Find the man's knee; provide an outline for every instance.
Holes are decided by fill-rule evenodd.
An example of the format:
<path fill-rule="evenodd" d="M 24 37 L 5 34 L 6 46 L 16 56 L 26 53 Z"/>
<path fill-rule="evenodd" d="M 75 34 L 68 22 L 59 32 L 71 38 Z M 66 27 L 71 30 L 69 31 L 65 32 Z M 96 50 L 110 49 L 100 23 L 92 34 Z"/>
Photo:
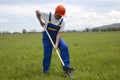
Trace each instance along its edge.
<path fill-rule="evenodd" d="M 62 48 L 63 49 L 68 49 L 68 47 L 65 43 Z"/>

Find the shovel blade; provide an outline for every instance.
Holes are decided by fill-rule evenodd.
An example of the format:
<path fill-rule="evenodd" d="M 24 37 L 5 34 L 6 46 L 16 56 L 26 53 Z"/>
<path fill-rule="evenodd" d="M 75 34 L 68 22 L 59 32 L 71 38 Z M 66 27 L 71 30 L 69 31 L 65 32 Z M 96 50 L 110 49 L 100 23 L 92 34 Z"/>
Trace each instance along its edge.
<path fill-rule="evenodd" d="M 64 70 L 66 76 L 70 78 L 73 78 L 73 74 L 72 76 L 71 71 L 66 68 Z"/>

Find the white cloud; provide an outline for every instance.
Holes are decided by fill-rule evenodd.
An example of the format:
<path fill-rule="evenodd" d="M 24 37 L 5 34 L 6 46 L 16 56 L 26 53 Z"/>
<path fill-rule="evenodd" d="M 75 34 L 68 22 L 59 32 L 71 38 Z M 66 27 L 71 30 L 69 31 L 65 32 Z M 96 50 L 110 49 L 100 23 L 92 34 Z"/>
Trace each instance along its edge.
<path fill-rule="evenodd" d="M 67 24 L 65 25 L 69 26 L 64 29 L 71 29 L 82 30 L 86 28 L 86 27 L 91 28 L 104 25 L 115 23 L 119 23 L 120 21 L 120 11 L 114 10 L 111 11 L 106 13 L 99 13 L 95 11 L 92 9 L 86 9 L 82 8 L 84 9 L 78 9 L 80 10 L 76 13 L 77 12 L 72 13 L 73 15 L 67 18 L 66 17 Z M 74 12 L 74 9 L 73 10 Z"/>
<path fill-rule="evenodd" d="M 27 5 L 22 4 L 24 5 L 8 5 L 10 4 L 4 5 L 0 5 L 0 14 L 3 15 L 12 15 L 19 16 L 17 15 L 24 16 L 30 16 L 35 14 L 35 10 L 39 9 L 41 11 L 47 12 L 51 11 L 54 12 L 55 8 L 58 4 L 56 3 L 52 3 L 54 4 L 45 4 L 37 5 L 39 4 L 35 5 L 36 4 L 30 5 L 31 4 Z"/>
<path fill-rule="evenodd" d="M 97 12 L 93 9 L 91 9 L 79 6 L 73 5 L 64 4 L 67 10 L 67 14 L 66 12 L 67 17 L 65 17 L 66 22 L 66 26 L 65 29 L 70 30 L 72 29 L 81 30 L 85 29 L 87 27 L 91 28 L 93 27 L 109 24 L 116 23 L 120 22 L 120 11 L 114 10 L 111 11 L 106 13 L 101 13 Z M 41 11 L 47 12 L 52 11 L 50 12 L 54 12 L 55 7 L 59 4 L 58 3 L 54 3 L 52 4 L 35 5 L 0 5 L 0 23 L 5 23 L 7 24 L 3 24 L 8 26 L 9 24 L 9 20 L 13 20 L 11 19 L 6 18 L 8 17 L 1 17 L 2 15 L 5 16 L 9 16 L 11 15 L 16 17 L 21 16 L 21 18 L 18 19 L 21 19 L 22 18 L 22 20 L 18 20 L 22 22 L 20 23 L 19 24 L 19 25 L 15 23 L 11 23 L 11 26 L 20 26 L 22 25 L 23 27 L 20 28 L 22 28 L 25 26 L 33 26 L 35 25 L 35 21 L 36 23 L 37 24 L 37 22 L 34 20 L 37 19 L 33 17 L 35 17 L 35 10 L 38 9 Z M 28 17 L 32 17 L 31 20 L 27 19 L 26 20 L 26 16 L 28 19 Z M 39 26 L 39 24 L 37 25 L 35 26 Z M 25 20 L 25 23 L 24 22 L 23 20 Z M 30 27 L 26 27 L 29 28 L 30 30 Z M 22 24 L 24 24 L 23 26 Z M 34 24 L 31 24 L 32 23 Z"/>
<path fill-rule="evenodd" d="M 28 6 L 22 5 L 0 5 L 0 14 L 9 15 L 32 15 L 34 11 L 35 8 L 39 6 L 35 5 L 26 5 Z"/>
<path fill-rule="evenodd" d="M 3 23 L 7 23 L 8 21 L 8 20 L 4 18 L 0 18 L 0 24 Z"/>
<path fill-rule="evenodd" d="M 88 1 L 92 1 L 103 2 L 120 2 L 120 0 L 86 0 Z"/>

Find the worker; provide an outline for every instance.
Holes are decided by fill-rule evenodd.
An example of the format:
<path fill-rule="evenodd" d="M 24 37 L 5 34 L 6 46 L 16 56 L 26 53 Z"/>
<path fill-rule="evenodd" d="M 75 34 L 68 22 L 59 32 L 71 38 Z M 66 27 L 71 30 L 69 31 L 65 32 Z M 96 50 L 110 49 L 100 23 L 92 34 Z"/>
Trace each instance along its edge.
<path fill-rule="evenodd" d="M 63 65 L 63 72 L 65 68 L 66 68 L 71 71 L 74 70 L 74 67 L 71 67 L 70 64 L 70 59 L 68 47 L 67 45 L 61 37 L 61 35 L 63 31 L 65 24 L 64 20 L 63 19 L 63 18 L 65 15 L 66 10 L 64 6 L 63 5 L 59 5 L 55 8 L 55 12 L 53 15 L 51 12 L 49 13 L 42 12 L 38 10 L 36 10 L 36 16 L 40 23 L 43 28 L 44 26 L 46 28 L 50 35 L 55 45 L 54 48 L 55 49 L 59 48 L 60 50 L 60 55 L 65 65 L 64 67 Z M 44 28 L 43 29 L 42 35 L 43 39 L 42 38 L 43 42 L 44 52 L 43 65 L 43 69 L 44 73 L 48 73 L 49 71 L 51 60 L 52 50 L 53 48 L 52 43 L 51 43 L 49 38 L 44 29 Z"/>

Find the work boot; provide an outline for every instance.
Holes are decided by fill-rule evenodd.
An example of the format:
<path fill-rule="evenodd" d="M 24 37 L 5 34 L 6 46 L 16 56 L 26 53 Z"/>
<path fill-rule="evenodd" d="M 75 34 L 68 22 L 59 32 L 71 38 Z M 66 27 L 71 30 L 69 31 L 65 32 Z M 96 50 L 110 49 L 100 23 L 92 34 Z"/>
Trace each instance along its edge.
<path fill-rule="evenodd" d="M 43 76 L 48 77 L 49 75 L 49 73 L 48 72 L 44 72 Z"/>
<path fill-rule="evenodd" d="M 66 76 L 72 78 L 73 78 L 72 73 L 71 73 L 74 69 L 75 71 L 75 67 L 67 67 L 63 66 L 63 70 Z"/>
<path fill-rule="evenodd" d="M 63 66 L 63 71 L 67 70 L 66 69 L 70 71 L 76 70 L 75 69 L 75 67 L 67 67 Z"/>
<path fill-rule="evenodd" d="M 47 75 L 50 73 L 47 71 L 45 72 L 44 70 L 44 74 Z"/>

